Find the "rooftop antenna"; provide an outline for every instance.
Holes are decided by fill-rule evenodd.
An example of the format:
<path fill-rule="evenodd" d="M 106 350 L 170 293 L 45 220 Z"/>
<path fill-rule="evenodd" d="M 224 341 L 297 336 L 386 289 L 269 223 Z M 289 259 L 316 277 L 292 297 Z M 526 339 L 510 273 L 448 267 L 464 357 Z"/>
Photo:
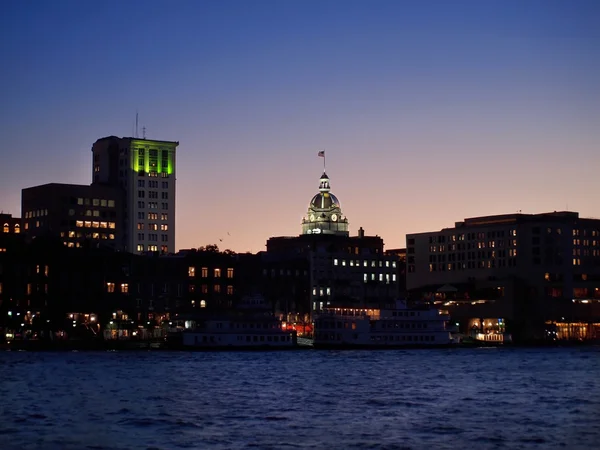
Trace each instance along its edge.
<path fill-rule="evenodd" d="M 142 129 L 143 133 L 143 138 L 145 141 L 146 137 L 146 128 L 145 125 Z"/>
<path fill-rule="evenodd" d="M 140 137 L 138 135 L 138 113 L 136 110 L 136 114 L 135 129 L 135 138 L 136 138 Z"/>

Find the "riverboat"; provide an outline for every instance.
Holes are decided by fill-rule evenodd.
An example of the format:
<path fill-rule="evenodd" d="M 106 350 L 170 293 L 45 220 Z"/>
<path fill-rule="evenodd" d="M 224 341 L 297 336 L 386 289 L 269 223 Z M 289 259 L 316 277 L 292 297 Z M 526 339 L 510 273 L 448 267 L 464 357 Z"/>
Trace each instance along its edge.
<path fill-rule="evenodd" d="M 447 327 L 449 315 L 428 305 L 415 305 L 409 306 L 405 300 L 396 300 L 393 304 L 383 308 L 350 308 L 330 307 L 315 315 L 313 343 L 314 348 L 382 348 L 443 347 L 454 346 L 456 343 Z"/>
<path fill-rule="evenodd" d="M 236 310 L 225 313 L 211 314 L 204 318 L 193 322 L 190 327 L 179 332 L 171 333 L 168 337 L 169 346 L 192 350 L 216 350 L 277 349 L 290 349 L 298 347 L 297 342 L 296 331 L 286 328 L 282 321 L 272 314 L 262 297 L 245 297 Z"/>

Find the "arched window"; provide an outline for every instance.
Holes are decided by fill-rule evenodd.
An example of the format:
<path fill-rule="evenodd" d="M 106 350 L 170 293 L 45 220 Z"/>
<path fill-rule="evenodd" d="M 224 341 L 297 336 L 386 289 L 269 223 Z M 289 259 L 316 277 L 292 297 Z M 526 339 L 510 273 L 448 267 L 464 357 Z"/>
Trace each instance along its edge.
<path fill-rule="evenodd" d="M 8 223 L 5 223 L 3 228 L 3 232 L 5 233 L 9 233 L 10 230 L 9 225 Z"/>
<path fill-rule="evenodd" d="M 15 224 L 14 228 L 14 232 L 15 234 L 19 234 L 20 232 L 20 226 L 19 224 Z"/>
<path fill-rule="evenodd" d="M 201 300 L 200 305 L 201 308 L 205 308 L 206 306 L 206 302 L 205 300 Z"/>

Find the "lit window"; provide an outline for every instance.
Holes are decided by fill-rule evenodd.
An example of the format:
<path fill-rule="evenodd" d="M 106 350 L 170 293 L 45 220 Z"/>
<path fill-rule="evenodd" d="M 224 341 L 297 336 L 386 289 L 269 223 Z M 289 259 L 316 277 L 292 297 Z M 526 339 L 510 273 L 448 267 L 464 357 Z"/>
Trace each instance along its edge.
<path fill-rule="evenodd" d="M 191 266 L 188 269 L 188 276 L 191 277 L 195 277 L 195 267 Z"/>
<path fill-rule="evenodd" d="M 229 285 L 227 287 L 227 295 L 233 295 L 233 286 Z"/>
<path fill-rule="evenodd" d="M 202 278 L 207 278 L 208 276 L 208 268 L 206 267 L 202 267 L 201 272 Z"/>
<path fill-rule="evenodd" d="M 5 223 L 3 228 L 3 232 L 5 233 L 9 233 L 10 229 L 9 224 L 7 223 Z"/>
<path fill-rule="evenodd" d="M 338 264 L 338 259 L 334 259 L 334 261 L 333 262 L 336 267 Z"/>
<path fill-rule="evenodd" d="M 84 224 L 86 228 L 90 228 L 92 226 L 92 222 L 90 221 L 85 221 Z"/>
<path fill-rule="evenodd" d="M 76 227 L 82 227 L 84 226 L 84 222 L 80 220 L 77 220 L 76 223 Z"/>
<path fill-rule="evenodd" d="M 115 283 L 111 282 L 107 282 L 107 292 L 111 293 L 115 292 Z"/>
<path fill-rule="evenodd" d="M 201 300 L 200 302 L 200 306 L 201 308 L 205 308 L 206 306 L 206 302 L 205 300 Z"/>
<path fill-rule="evenodd" d="M 220 285 L 216 284 L 218 285 L 214 285 L 214 292 L 216 293 L 220 293 L 221 289 L 220 290 Z"/>
<path fill-rule="evenodd" d="M 121 286 L 121 292 L 124 293 L 128 293 L 129 291 L 128 287 L 128 283 L 122 283 Z"/>
<path fill-rule="evenodd" d="M 214 271 L 214 277 L 216 278 L 220 278 L 221 276 L 221 269 L 219 268 L 215 268 Z"/>
<path fill-rule="evenodd" d="M 19 234 L 20 232 L 20 226 L 19 224 L 15 224 L 14 228 L 14 232 L 15 234 Z"/>
<path fill-rule="evenodd" d="M 108 226 L 111 229 L 115 229 L 116 227 L 116 226 L 115 222 L 110 222 L 109 221 Z"/>
<path fill-rule="evenodd" d="M 233 278 L 234 276 L 234 269 L 232 268 L 228 268 L 227 271 L 227 278 Z"/>

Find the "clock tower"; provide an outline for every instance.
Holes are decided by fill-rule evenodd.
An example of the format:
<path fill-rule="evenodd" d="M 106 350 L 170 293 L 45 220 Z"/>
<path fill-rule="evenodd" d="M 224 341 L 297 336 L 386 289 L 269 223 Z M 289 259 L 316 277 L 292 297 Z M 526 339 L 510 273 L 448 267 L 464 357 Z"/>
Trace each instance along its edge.
<path fill-rule="evenodd" d="M 336 196 L 331 193 L 329 178 L 325 171 L 320 178 L 319 191 L 310 202 L 307 215 L 302 222 L 302 234 L 329 234 L 345 236 L 349 235 L 347 218 L 342 213 L 340 203 Z"/>

